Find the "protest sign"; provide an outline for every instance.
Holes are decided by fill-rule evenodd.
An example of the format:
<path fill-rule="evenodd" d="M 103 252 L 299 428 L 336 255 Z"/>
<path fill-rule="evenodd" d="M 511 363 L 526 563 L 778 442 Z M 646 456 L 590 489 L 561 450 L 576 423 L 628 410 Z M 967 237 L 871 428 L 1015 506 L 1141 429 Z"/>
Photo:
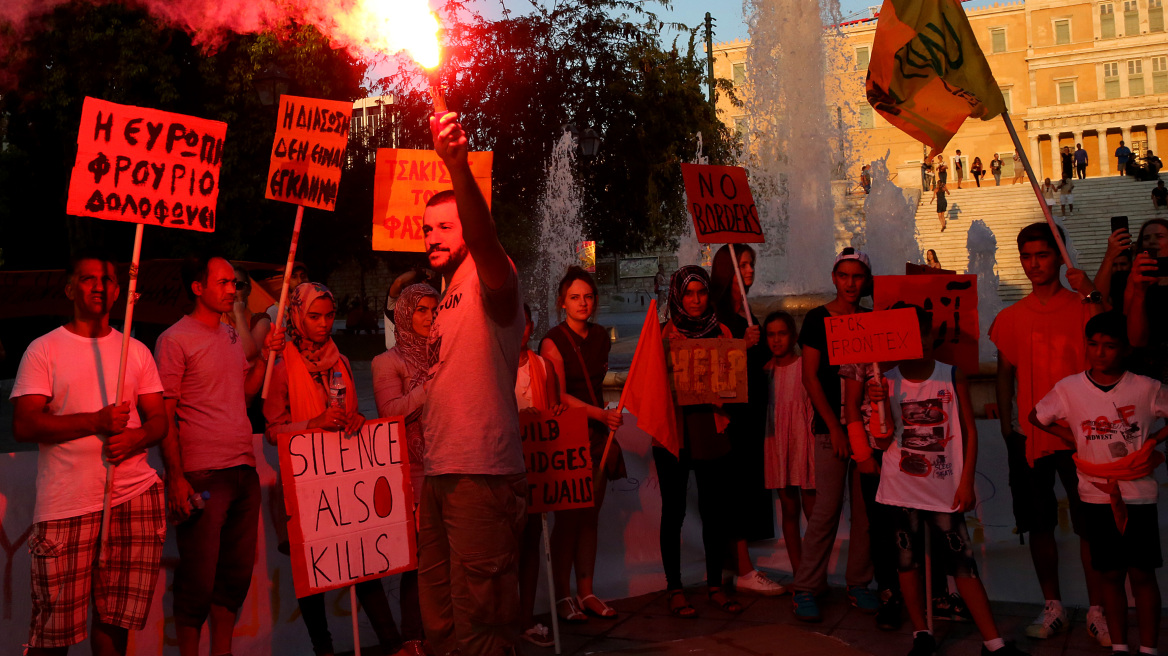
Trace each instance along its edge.
<path fill-rule="evenodd" d="M 748 401 L 748 386 L 746 352 L 747 348 L 745 340 L 737 339 L 710 338 L 706 339 L 681 339 L 667 340 L 668 354 L 668 368 L 676 402 L 682 406 L 717 402 L 730 403 L 743 403 Z"/>
<path fill-rule="evenodd" d="M 400 417 L 367 422 L 356 435 L 311 430 L 278 436 L 280 471 L 288 514 L 293 580 L 298 598 L 416 568 L 416 541 L 412 489 L 409 483 L 407 452 L 403 441 L 404 421 Z"/>
<path fill-rule="evenodd" d="M 577 243 L 576 248 L 576 253 L 579 264 L 585 271 L 592 273 L 596 272 L 596 241 L 582 241 Z"/>
<path fill-rule="evenodd" d="M 372 249 L 382 251 L 425 252 L 422 230 L 422 216 L 427 201 L 438 192 L 453 188 L 449 173 L 439 156 L 433 150 L 377 149 L 373 210 Z M 470 152 L 468 159 L 472 174 L 490 207 L 491 201 L 491 178 L 493 152 Z"/>
<path fill-rule="evenodd" d="M 935 359 L 956 366 L 969 376 L 979 372 L 979 357 L 978 344 L 980 335 L 977 281 L 977 275 L 925 275 L 895 276 L 874 276 L 874 307 L 878 310 L 916 305 L 931 313 L 934 336 Z"/>
<path fill-rule="evenodd" d="M 681 166 L 686 193 L 688 210 L 693 221 L 699 243 L 763 243 L 764 237 L 757 210 L 748 183 L 745 170 L 740 167 L 688 164 L 684 162 Z"/>
<path fill-rule="evenodd" d="M 586 408 L 572 408 L 556 416 L 549 411 L 543 411 L 538 414 L 520 413 L 521 435 L 529 489 L 527 512 L 533 514 L 589 507 L 593 506 L 593 471 Z"/>
<path fill-rule="evenodd" d="M 905 267 L 905 275 L 940 275 L 944 274 L 955 275 L 957 271 L 939 268 L 934 268 L 929 266 L 906 262 Z"/>
<path fill-rule="evenodd" d="M 266 188 L 266 198 L 330 211 L 334 210 L 341 173 L 344 165 L 352 111 L 352 103 L 282 95 L 280 99 L 277 127 L 274 139 Z"/>
<path fill-rule="evenodd" d="M 921 358 L 922 352 L 919 325 L 915 311 L 910 308 L 869 312 L 825 317 L 827 337 L 827 353 L 830 365 L 863 364 Z"/>
<path fill-rule="evenodd" d="M 67 199 L 67 214 L 209 232 L 215 229 L 217 199 L 224 142 L 227 127 L 225 123 L 152 109 L 116 104 L 86 96 L 82 109 L 77 156 L 71 175 Z"/>

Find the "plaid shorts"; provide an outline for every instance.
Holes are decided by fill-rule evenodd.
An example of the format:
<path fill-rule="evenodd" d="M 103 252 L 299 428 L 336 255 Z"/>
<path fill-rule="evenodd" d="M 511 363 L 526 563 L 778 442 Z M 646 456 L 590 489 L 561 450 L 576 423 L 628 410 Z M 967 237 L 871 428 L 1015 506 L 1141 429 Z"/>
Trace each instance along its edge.
<path fill-rule="evenodd" d="M 102 623 L 131 630 L 144 628 L 157 581 L 166 529 L 164 497 L 160 481 L 142 494 L 111 509 L 107 563 L 102 567 L 98 562 L 102 511 L 73 517 L 36 523 L 28 541 L 31 559 L 32 615 L 28 647 L 36 648 L 68 647 L 86 639 L 88 606 L 92 595 L 98 617 Z"/>

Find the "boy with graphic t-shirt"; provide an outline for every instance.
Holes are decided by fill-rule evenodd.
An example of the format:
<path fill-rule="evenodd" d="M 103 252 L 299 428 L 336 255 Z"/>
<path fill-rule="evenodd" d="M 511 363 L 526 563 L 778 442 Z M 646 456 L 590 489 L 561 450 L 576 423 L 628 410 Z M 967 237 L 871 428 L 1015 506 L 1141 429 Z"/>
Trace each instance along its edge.
<path fill-rule="evenodd" d="M 1125 579 L 1129 577 L 1139 620 L 1140 653 L 1156 655 L 1161 607 L 1155 570 L 1163 565 L 1156 504 L 1159 490 L 1153 471 L 1165 459 L 1154 447 L 1168 435 L 1168 428 L 1149 436 L 1149 427 L 1160 418 L 1168 417 L 1168 392 L 1159 381 L 1127 372 L 1122 364 L 1128 350 L 1126 326 L 1122 314 L 1110 312 L 1093 317 L 1086 326 L 1088 370 L 1061 379 L 1028 416 L 1031 423 L 1059 436 L 1076 448 L 1074 461 L 1079 472 L 1078 491 L 1083 503 L 1092 566 L 1104 576 L 1103 601 L 1114 652 L 1128 652 Z M 1066 422 L 1069 428 L 1056 425 L 1055 421 Z"/>
<path fill-rule="evenodd" d="M 974 481 L 978 446 L 968 384 L 963 374 L 953 366 L 934 361 L 931 315 L 917 307 L 922 343 L 922 359 L 903 362 L 886 374 L 883 386 L 874 377 L 868 384 L 869 397 L 886 407 L 885 414 L 895 426 L 895 436 L 883 458 L 877 502 L 891 508 L 899 551 L 900 587 L 915 634 L 910 656 L 925 656 L 936 652 L 936 642 L 927 625 L 918 564 L 923 555 L 922 528 L 942 534 L 948 549 L 942 550 L 939 565 L 955 578 L 956 584 L 984 641 L 982 655 L 1012 656 L 1024 653 L 1001 638 L 992 616 L 985 588 L 979 579 L 963 515 L 975 505 Z"/>

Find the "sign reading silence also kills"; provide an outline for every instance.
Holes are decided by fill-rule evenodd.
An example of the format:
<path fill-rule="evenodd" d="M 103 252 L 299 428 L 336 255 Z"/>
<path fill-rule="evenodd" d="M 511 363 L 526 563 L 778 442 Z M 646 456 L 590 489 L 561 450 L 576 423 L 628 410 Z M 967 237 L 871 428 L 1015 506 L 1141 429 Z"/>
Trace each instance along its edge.
<path fill-rule="evenodd" d="M 379 251 L 425 252 L 422 228 L 422 219 L 426 204 L 436 193 L 453 188 L 449 173 L 440 157 L 433 150 L 377 149 L 373 210 L 372 249 Z M 493 161 L 493 152 L 472 152 L 467 156 L 471 172 L 489 207 L 491 203 L 491 176 Z"/>
<path fill-rule="evenodd" d="M 757 210 L 748 182 L 745 169 L 731 166 L 686 164 L 681 165 L 687 200 L 687 207 L 695 228 L 695 233 L 700 243 L 763 243 L 764 237 Z"/>
<path fill-rule="evenodd" d="M 274 139 L 266 192 L 266 198 L 330 211 L 334 210 L 342 171 L 345 163 L 347 143 L 350 130 L 352 105 L 346 102 L 282 95 L 280 99 L 277 128 Z"/>
<path fill-rule="evenodd" d="M 215 230 L 221 164 L 227 127 L 226 123 L 152 109 L 121 105 L 86 96 L 83 103 L 76 161 L 71 173 L 66 210 L 72 215 L 210 232 Z"/>
<path fill-rule="evenodd" d="M 863 364 L 915 359 L 922 357 L 922 347 L 918 320 L 915 311 L 909 307 L 902 309 L 868 312 L 826 317 L 825 322 L 827 337 L 827 354 L 830 365 Z"/>
<path fill-rule="evenodd" d="M 294 585 L 298 598 L 417 568 L 413 493 L 409 482 L 407 450 L 402 440 L 404 421 L 399 417 L 367 422 L 354 436 L 335 432 L 309 431 L 279 435 L 278 441 L 281 478 L 289 520 L 289 534 Z"/>
<path fill-rule="evenodd" d="M 592 466 L 586 408 L 573 408 L 556 415 L 549 411 L 525 411 L 520 413 L 522 447 L 526 464 L 528 491 L 527 513 L 532 514 L 590 507 L 594 505 L 593 493 Z"/>

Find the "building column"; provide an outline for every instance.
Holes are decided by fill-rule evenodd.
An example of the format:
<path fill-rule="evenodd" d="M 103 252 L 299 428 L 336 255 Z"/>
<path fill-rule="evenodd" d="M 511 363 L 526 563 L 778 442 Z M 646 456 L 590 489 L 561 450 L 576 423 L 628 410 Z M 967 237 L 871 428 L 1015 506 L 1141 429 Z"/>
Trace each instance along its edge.
<path fill-rule="evenodd" d="M 1099 128 L 1096 130 L 1098 138 L 1098 147 L 1100 170 L 1100 175 L 1105 176 L 1110 174 L 1110 161 L 1111 155 L 1107 143 L 1107 128 Z"/>
<path fill-rule="evenodd" d="M 1074 138 L 1075 144 L 1076 147 L 1082 144 L 1083 138 L 1083 131 L 1076 131 L 1072 133 Z"/>
<path fill-rule="evenodd" d="M 1153 121 L 1145 126 L 1148 144 L 1148 149 L 1154 153 L 1152 154 L 1158 154 L 1159 150 L 1157 142 L 1155 123 Z"/>
<path fill-rule="evenodd" d="M 1122 138 L 1124 145 L 1130 149 L 1132 144 L 1131 137 L 1131 126 L 1130 125 L 1126 126 L 1121 126 Z"/>
<path fill-rule="evenodd" d="M 1042 161 L 1039 144 L 1039 135 L 1033 135 L 1029 137 L 1029 150 L 1028 157 L 1030 161 L 1031 167 L 1035 172 L 1036 177 L 1042 172 Z"/>
<path fill-rule="evenodd" d="M 1051 144 L 1050 148 L 1051 156 L 1051 166 L 1049 176 L 1052 180 L 1061 179 L 1061 161 L 1059 145 L 1059 133 L 1055 132 L 1051 134 Z"/>

